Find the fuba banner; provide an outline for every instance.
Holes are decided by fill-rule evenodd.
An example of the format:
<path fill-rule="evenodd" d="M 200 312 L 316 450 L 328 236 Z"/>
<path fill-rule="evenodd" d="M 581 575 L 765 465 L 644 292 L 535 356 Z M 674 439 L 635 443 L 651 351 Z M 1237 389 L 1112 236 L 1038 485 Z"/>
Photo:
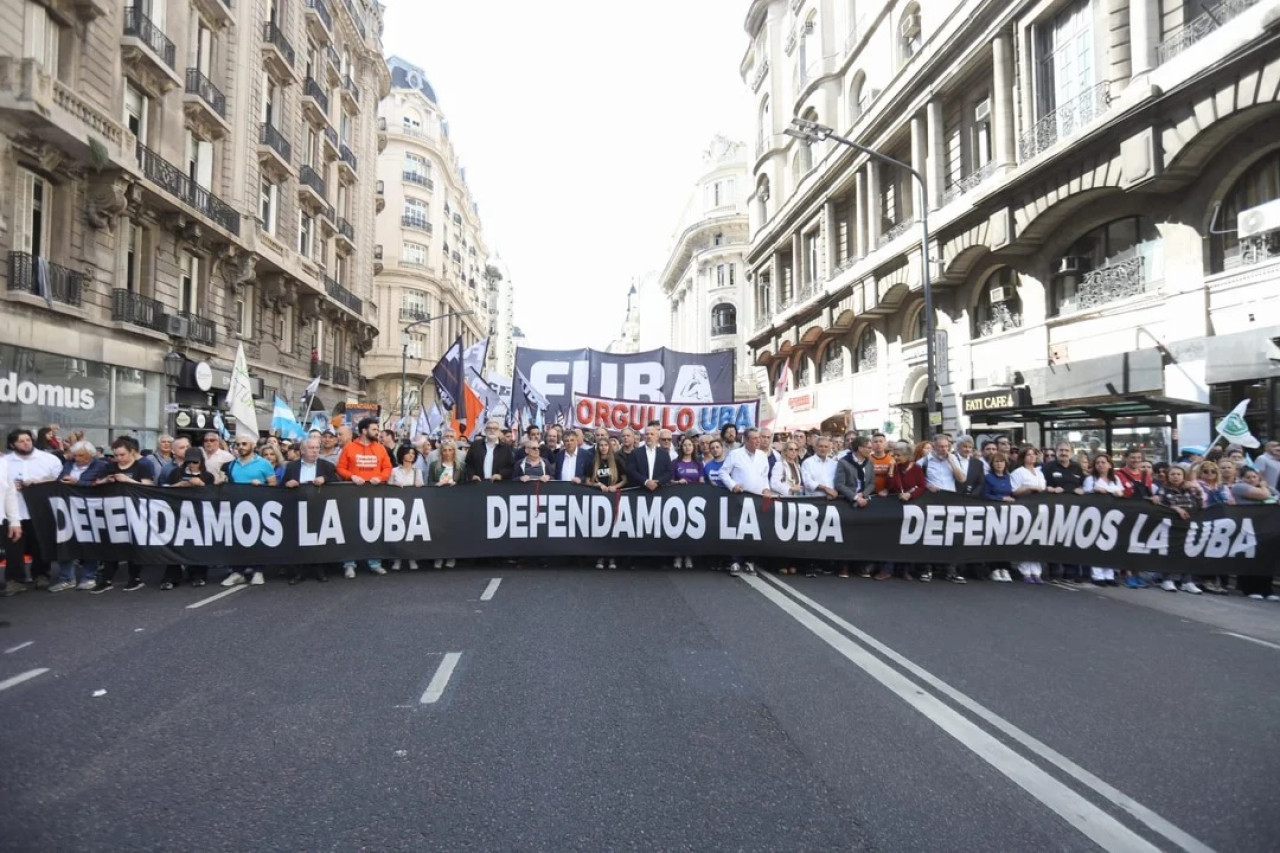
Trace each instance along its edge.
<path fill-rule="evenodd" d="M 568 418 L 573 407 L 573 393 L 650 403 L 707 403 L 734 398 L 734 351 L 710 353 L 687 353 L 663 348 L 635 354 L 611 353 L 588 349 L 566 350 L 544 350 L 518 348 L 515 357 L 516 377 L 526 377 L 530 386 L 547 401 L 546 411 L 553 417 L 562 413 Z M 522 393 L 517 380 L 511 406 L 517 408 L 529 405 L 528 395 Z"/>
<path fill-rule="evenodd" d="M 695 430 L 702 433 L 715 432 L 727 424 L 734 424 L 739 430 L 758 425 L 759 415 L 759 400 L 698 404 L 676 403 L 658 404 L 574 394 L 574 425 L 588 429 L 603 427 L 615 433 L 629 427 L 640 431 L 651 421 L 658 420 L 663 428 L 683 433 Z"/>
<path fill-rule="evenodd" d="M 89 489 L 50 482 L 27 487 L 27 499 L 43 549 L 58 558 L 169 564 L 242 566 L 325 563 L 378 557 L 419 559 L 584 556 L 711 556 L 922 563 L 980 563 L 996 561 L 1051 561 L 1151 571 L 1259 575 L 1280 573 L 1280 515 L 1274 507 L 1213 507 L 1184 523 L 1168 509 L 1102 496 L 1044 495 L 1009 505 L 949 495 L 927 495 L 905 504 L 893 498 L 875 498 L 861 510 L 842 500 L 760 498 L 705 485 L 687 485 L 607 494 L 578 484 L 555 482 L 542 484 L 500 483 L 442 488 L 334 485 L 290 489 L 228 485 L 196 490 L 113 484 Z"/>

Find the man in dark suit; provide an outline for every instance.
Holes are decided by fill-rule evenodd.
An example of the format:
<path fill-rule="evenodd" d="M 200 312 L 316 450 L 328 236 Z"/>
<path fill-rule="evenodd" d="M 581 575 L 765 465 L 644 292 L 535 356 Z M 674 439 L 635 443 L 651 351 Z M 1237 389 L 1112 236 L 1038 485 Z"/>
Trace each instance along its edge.
<path fill-rule="evenodd" d="M 556 480 L 580 483 L 585 482 L 589 474 L 594 458 L 593 452 L 581 446 L 577 432 L 571 430 L 565 434 L 564 446 L 556 450 L 551 460 L 551 476 Z"/>
<path fill-rule="evenodd" d="M 327 459 L 321 457 L 320 439 L 310 436 L 300 444 L 300 458 L 287 463 L 280 484 L 284 488 L 295 489 L 305 486 L 319 487 L 327 483 L 341 483 L 335 464 Z M 303 564 L 293 564 L 288 582 L 291 586 L 303 581 Z M 325 563 L 318 563 L 313 566 L 318 582 L 327 582 L 329 565 Z"/>
<path fill-rule="evenodd" d="M 467 451 L 464 463 L 465 473 L 468 482 L 497 481 L 506 481 L 512 478 L 515 461 L 513 448 L 501 441 L 502 426 L 497 420 L 490 420 L 486 425 L 484 440 L 473 442 Z"/>
<path fill-rule="evenodd" d="M 107 460 L 97 456 L 93 445 L 85 441 L 80 441 L 73 444 L 67 453 L 67 460 L 64 464 L 59 478 L 61 482 L 73 485 L 91 486 L 104 477 L 108 466 Z"/>
<path fill-rule="evenodd" d="M 981 458 L 975 454 L 974 440 L 966 435 L 960 435 L 955 442 L 956 452 L 950 456 L 956 483 L 957 493 L 977 498 L 986 498 L 985 470 Z"/>
<path fill-rule="evenodd" d="M 651 424 L 645 428 L 644 434 L 645 438 L 644 444 L 637 446 L 626 459 L 626 473 L 630 484 L 641 484 L 651 491 L 670 482 L 673 477 L 673 467 L 670 454 L 658 445 L 659 427 Z"/>

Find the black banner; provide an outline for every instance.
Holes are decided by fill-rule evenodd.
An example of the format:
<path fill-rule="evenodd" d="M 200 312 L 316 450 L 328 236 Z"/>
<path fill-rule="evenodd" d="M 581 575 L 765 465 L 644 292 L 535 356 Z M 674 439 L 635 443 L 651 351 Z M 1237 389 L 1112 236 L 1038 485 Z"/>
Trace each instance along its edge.
<path fill-rule="evenodd" d="M 877 498 L 861 510 L 845 502 L 806 498 L 771 500 L 704 485 L 669 486 L 651 493 L 639 488 L 609 495 L 585 486 L 557 482 L 542 484 L 502 483 L 414 489 L 340 484 L 292 489 L 228 485 L 195 490 L 113 484 L 89 489 L 52 482 L 28 487 L 26 496 L 42 546 L 57 557 L 200 565 L 262 565 L 333 562 L 365 558 L 493 558 L 497 557 L 730 555 L 739 557 L 951 563 L 1006 561 L 1048 561 L 1165 572 L 1275 574 L 1280 566 L 1280 510 L 1273 506 L 1214 507 L 1185 522 L 1168 510 L 1143 502 L 1099 496 L 1050 495 L 1005 504 L 949 495 L 927 495 L 906 505 L 893 498 Z"/>

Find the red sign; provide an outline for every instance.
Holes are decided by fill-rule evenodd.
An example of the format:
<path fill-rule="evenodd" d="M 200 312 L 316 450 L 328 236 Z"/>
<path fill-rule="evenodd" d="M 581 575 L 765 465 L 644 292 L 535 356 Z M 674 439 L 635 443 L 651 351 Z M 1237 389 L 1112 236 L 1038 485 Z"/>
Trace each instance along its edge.
<path fill-rule="evenodd" d="M 703 433 L 715 431 L 728 424 L 734 424 L 740 429 L 758 425 L 758 401 L 737 401 L 730 403 L 664 403 L 627 401 L 574 394 L 574 422 L 576 426 L 593 429 L 603 427 L 615 433 L 628 427 L 641 432 L 650 421 L 658 420 L 662 428 L 682 433 L 695 429 Z"/>
<path fill-rule="evenodd" d="M 793 412 L 804 412 L 813 409 L 815 405 L 814 397 L 812 392 L 806 392 L 792 395 L 787 398 L 787 407 Z"/>

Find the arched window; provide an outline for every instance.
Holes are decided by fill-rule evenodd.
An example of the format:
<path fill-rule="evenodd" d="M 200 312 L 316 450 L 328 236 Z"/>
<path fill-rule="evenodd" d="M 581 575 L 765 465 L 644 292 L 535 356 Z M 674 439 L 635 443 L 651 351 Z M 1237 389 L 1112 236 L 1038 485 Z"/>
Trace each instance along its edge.
<path fill-rule="evenodd" d="M 795 387 L 800 388 L 809 387 L 812 383 L 812 374 L 811 361 L 805 354 L 801 354 L 796 357 L 795 378 Z"/>
<path fill-rule="evenodd" d="M 712 310 L 712 327 L 711 332 L 712 336 L 723 335 L 731 335 L 736 334 L 736 309 L 733 305 L 726 303 L 721 303 L 714 306 Z"/>
<path fill-rule="evenodd" d="M 820 36 L 817 30 L 817 10 L 811 10 L 800 29 L 797 56 L 797 74 L 800 88 L 807 85 L 815 76 L 822 53 L 820 42 Z"/>
<path fill-rule="evenodd" d="M 1269 231 L 1242 239 L 1237 234 L 1240 212 L 1280 198 L 1280 148 L 1269 153 L 1249 167 L 1236 181 L 1224 199 L 1214 224 L 1214 231 L 1227 231 L 1210 237 L 1210 271 L 1216 273 L 1242 266 L 1255 264 L 1280 256 L 1280 231 Z"/>
<path fill-rule="evenodd" d="M 907 62 L 918 53 L 922 44 L 922 31 L 920 9 L 919 5 L 913 2 L 907 5 L 899 18 L 898 38 L 900 66 Z"/>
<path fill-rule="evenodd" d="M 823 354 L 822 377 L 823 382 L 836 380 L 844 376 L 846 371 L 845 346 L 838 341 L 832 341 L 827 347 Z"/>
<path fill-rule="evenodd" d="M 814 160 L 813 142 L 806 138 L 796 142 L 797 149 L 793 162 L 794 176 L 797 183 L 813 168 Z M 803 112 L 801 119 L 805 121 L 818 123 L 818 116 L 817 111 L 811 108 Z"/>
<path fill-rule="evenodd" d="M 1018 290 L 1018 275 L 1011 267 L 1000 267 L 989 274 L 980 289 L 978 299 L 973 312 L 973 333 L 975 338 L 987 337 L 1022 326 L 1022 304 Z"/>
<path fill-rule="evenodd" d="M 757 183 L 757 187 L 756 198 L 760 223 L 763 223 L 769 219 L 770 182 L 767 176 L 761 175 Z"/>
<path fill-rule="evenodd" d="M 761 157 L 772 145 L 773 127 L 771 113 L 771 104 L 767 94 L 762 99 L 759 111 L 759 125 L 756 157 Z"/>
<path fill-rule="evenodd" d="M 870 371 L 876 369 L 878 361 L 878 345 L 874 330 L 870 327 L 865 327 L 861 333 L 858 339 L 854 355 L 854 372 L 858 373 Z"/>
<path fill-rule="evenodd" d="M 1049 316 L 1056 316 L 1094 308 L 1118 300 L 1145 293 L 1151 281 L 1158 280 L 1162 273 L 1161 240 L 1153 223 L 1145 216 L 1132 216 L 1115 220 L 1090 231 L 1075 241 L 1055 263 L 1050 289 Z"/>
<path fill-rule="evenodd" d="M 906 327 L 906 341 L 910 342 L 922 340 L 925 338 L 927 331 L 926 317 L 924 303 L 919 303 L 912 315 L 909 322 Z"/>
<path fill-rule="evenodd" d="M 863 115 L 865 105 L 864 96 L 866 77 L 864 71 L 858 71 L 855 75 L 850 87 L 847 107 L 850 126 Z"/>

